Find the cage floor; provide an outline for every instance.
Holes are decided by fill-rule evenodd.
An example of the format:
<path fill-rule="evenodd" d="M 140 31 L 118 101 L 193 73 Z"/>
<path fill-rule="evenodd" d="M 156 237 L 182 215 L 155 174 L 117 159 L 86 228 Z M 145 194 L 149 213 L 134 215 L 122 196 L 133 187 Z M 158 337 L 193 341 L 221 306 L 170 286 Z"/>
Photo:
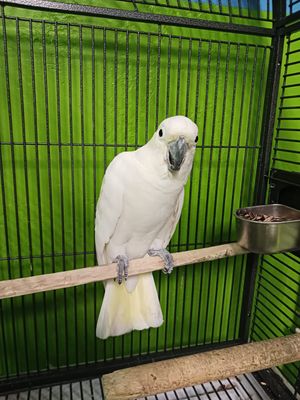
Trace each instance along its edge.
<path fill-rule="evenodd" d="M 194 400 L 198 399 L 205 400 L 232 400 L 239 399 L 246 400 L 250 399 L 257 400 L 266 400 L 270 398 L 251 374 L 247 374 L 228 379 L 211 382 L 204 384 L 186 388 L 140 399 L 138 400 Z M 103 398 L 100 380 L 97 379 L 65 384 L 32 390 L 15 394 L 11 394 L 4 396 L 0 396 L 0 400 L 38 400 L 49 399 L 77 400 L 81 399 L 85 400 L 92 399 L 102 400 Z"/>

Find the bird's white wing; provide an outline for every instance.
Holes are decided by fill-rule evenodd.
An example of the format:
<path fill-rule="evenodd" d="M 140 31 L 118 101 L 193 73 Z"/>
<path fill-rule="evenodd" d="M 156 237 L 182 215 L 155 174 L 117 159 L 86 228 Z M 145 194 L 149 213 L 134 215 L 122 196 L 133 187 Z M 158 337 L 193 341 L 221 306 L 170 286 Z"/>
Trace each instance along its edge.
<path fill-rule="evenodd" d="M 119 171 L 122 171 L 124 162 L 124 158 L 121 153 L 111 162 L 106 171 L 103 181 L 96 209 L 95 230 L 95 241 L 98 265 L 102 265 L 111 261 L 106 258 L 105 249 L 106 244 L 108 243 L 116 228 L 119 219 L 122 213 L 123 205 L 123 199 L 124 187 L 121 180 Z"/>
<path fill-rule="evenodd" d="M 173 236 L 175 230 L 178 222 L 180 218 L 184 199 L 184 190 L 183 188 L 178 197 L 178 198 L 174 211 L 169 219 L 164 226 L 164 227 L 159 233 L 154 241 L 151 246 L 151 248 L 156 249 L 166 248 L 168 245 L 172 236 Z"/>

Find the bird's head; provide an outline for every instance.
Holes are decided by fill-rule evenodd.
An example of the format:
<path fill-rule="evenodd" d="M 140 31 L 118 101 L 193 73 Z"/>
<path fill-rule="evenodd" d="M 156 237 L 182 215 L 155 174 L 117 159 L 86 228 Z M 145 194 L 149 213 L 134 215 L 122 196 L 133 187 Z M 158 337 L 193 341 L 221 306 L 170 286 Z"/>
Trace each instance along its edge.
<path fill-rule="evenodd" d="M 196 124 L 188 118 L 184 116 L 174 116 L 164 120 L 159 126 L 153 137 L 153 139 L 158 148 L 164 153 L 164 160 L 166 163 L 169 171 L 173 174 L 181 170 L 190 170 L 194 156 L 196 144 L 198 140 L 198 128 Z"/>

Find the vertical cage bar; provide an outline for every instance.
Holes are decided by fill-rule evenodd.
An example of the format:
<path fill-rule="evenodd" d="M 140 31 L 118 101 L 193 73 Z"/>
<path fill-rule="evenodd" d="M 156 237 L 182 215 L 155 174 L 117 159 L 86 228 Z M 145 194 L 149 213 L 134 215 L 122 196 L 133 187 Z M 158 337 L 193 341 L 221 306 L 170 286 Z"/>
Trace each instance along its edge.
<path fill-rule="evenodd" d="M 267 85 L 266 86 L 264 110 L 261 137 L 260 150 L 255 183 L 255 194 L 254 204 L 263 204 L 266 199 L 268 180 L 268 174 L 271 156 L 272 146 L 272 142 L 276 111 L 281 66 L 283 54 L 284 36 L 281 30 L 276 29 L 276 34 L 272 39 L 272 46 L 269 61 Z M 259 258 L 254 254 L 249 254 L 247 260 L 243 297 L 239 332 L 241 337 L 244 341 L 248 341 L 252 305 L 257 267 Z M 273 12 L 275 20 L 274 26 L 284 15 L 286 4 L 286 0 L 273 0 Z"/>
<path fill-rule="evenodd" d="M 94 178 L 93 182 L 94 192 L 94 210 L 96 209 L 97 199 L 98 194 L 97 191 L 98 174 L 97 173 L 97 165 L 96 142 L 96 97 L 95 82 L 96 78 L 95 53 L 95 30 L 93 25 L 91 31 L 91 40 L 92 62 L 92 77 L 91 75 L 92 81 L 92 127 L 93 149 L 93 170 Z M 96 281 L 93 285 L 93 296 L 94 308 L 93 317 L 94 315 L 93 326 L 95 327 L 97 323 L 97 312 L 98 314 L 97 305 L 97 284 Z M 97 355 L 98 341 L 96 335 L 94 335 L 94 361 L 97 362 Z M 96 257 L 94 257 L 94 262 L 96 266 Z"/>
<path fill-rule="evenodd" d="M 6 92 L 8 109 L 9 131 L 10 140 L 13 144 L 13 130 L 12 109 L 11 102 L 10 79 L 9 71 L 8 50 L 7 41 L 6 20 L 4 12 L 4 7 L 1 5 L 2 19 L 3 42 L 4 54 L 5 77 L 6 83 Z M 17 236 L 17 241 L 18 253 L 20 276 L 22 276 L 21 263 L 21 251 L 20 242 L 18 209 L 17 188 L 16 182 L 15 159 L 14 146 L 11 146 L 12 169 L 13 177 L 13 190 L 15 202 L 15 208 Z M 19 375 L 20 371 L 20 367 L 19 363 L 17 347 L 17 338 L 15 320 L 15 311 L 14 302 L 12 298 L 11 302 L 13 333 L 13 343 L 15 354 L 16 370 L 16 374 Z M 10 259 L 9 257 L 8 267 L 9 278 L 12 279 L 12 273 L 11 268 Z M 9 237 L 7 232 L 6 242 L 7 240 L 7 248 L 8 252 L 7 255 L 9 256 L 9 247 L 8 243 Z M 7 222 L 7 209 L 4 209 L 4 218 Z M 24 316 L 24 301 L 22 296 L 22 311 Z M 28 371 L 28 356 L 26 352 L 26 365 Z M 25 337 L 27 337 L 26 327 L 23 324 Z M 25 338 L 25 347 L 28 340 Z M 3 177 L 3 189 L 4 187 L 4 175 Z M 3 165 L 2 167 L 2 174 L 3 172 Z M 24 323 L 24 317 L 23 320 Z"/>
<path fill-rule="evenodd" d="M 9 247 L 8 234 L 8 228 L 6 208 L 6 194 L 4 180 L 4 172 L 2 158 L 2 147 L 0 144 L 0 170 L 1 184 L 2 202 L 4 221 L 4 226 L 6 249 L 6 253 L 9 258 L 10 253 Z M 1 328 L 1 332 L 3 348 L 4 363 L 7 377 L 9 376 L 8 359 L 7 355 L 6 334 L 5 330 L 4 321 L 3 301 L 0 301 Z M 8 276 L 11 277 L 11 270 L 10 259 L 8 259 L 7 265 L 8 267 Z M 13 299 L 10 299 L 10 308 L 12 312 L 12 315 L 14 315 L 13 304 Z M 15 337 L 14 330 L 15 332 L 14 324 L 13 320 L 13 337 L 14 347 L 16 351 L 15 341 Z M 17 354 L 15 351 L 16 360 L 16 367 L 18 365 Z M 17 372 L 19 368 L 17 367 Z"/>
<path fill-rule="evenodd" d="M 277 30 L 277 34 L 272 40 L 272 47 L 270 56 L 266 94 L 266 98 L 264 107 L 264 111 L 261 140 L 261 150 L 259 156 L 259 161 L 257 169 L 256 182 L 256 193 L 255 204 L 264 204 L 267 188 L 267 178 L 269 167 L 272 148 L 272 140 L 275 120 L 277 99 L 283 50 L 284 40 L 283 32 Z M 277 11 L 276 1 L 273 6 L 275 15 L 279 15 Z"/>
<path fill-rule="evenodd" d="M 172 37 L 173 36 L 169 35 L 168 40 L 168 51 L 167 70 L 167 85 L 166 104 L 166 118 L 168 118 L 169 114 L 169 109 L 170 91 L 170 84 L 171 66 L 171 55 L 172 41 Z"/>
<path fill-rule="evenodd" d="M 39 167 L 40 163 L 40 155 L 38 143 L 38 135 L 37 112 L 36 85 L 35 76 L 35 62 L 34 47 L 33 34 L 32 21 L 31 19 L 29 24 L 30 46 L 31 70 L 32 87 L 33 99 L 33 114 L 34 126 L 35 148 L 36 172 L 37 195 L 38 207 L 39 233 L 40 241 L 41 269 L 43 274 L 45 273 L 44 250 L 44 241 L 42 225 L 42 209 L 41 188 L 40 171 Z M 47 369 L 49 369 L 49 349 L 48 328 L 48 324 L 46 296 L 44 291 L 42 295 L 43 299 L 43 312 L 44 316 L 45 336 L 45 349 L 46 361 Z"/>
<path fill-rule="evenodd" d="M 125 130 L 125 151 L 129 150 L 128 149 L 128 101 L 129 81 L 129 33 L 130 32 L 126 31 L 126 48 L 125 52 L 126 56 L 125 65 L 125 122 L 124 126 Z"/>
<path fill-rule="evenodd" d="M 199 97 L 200 79 L 201 53 L 201 44 L 202 46 L 201 38 L 198 43 L 197 65 L 197 70 L 196 89 L 195 110 L 194 111 L 194 121 L 197 125 L 198 115 Z M 199 197 L 198 198 L 199 200 Z"/>
<path fill-rule="evenodd" d="M 26 140 L 25 129 L 25 123 L 24 100 L 23 87 L 21 54 L 20 35 L 19 20 L 20 19 L 16 18 L 16 33 L 17 55 L 18 83 L 19 89 L 20 103 L 21 125 L 21 130 L 24 144 Z M 30 203 L 29 199 L 28 178 L 28 172 L 27 153 L 25 143 L 23 146 L 23 163 L 24 167 L 25 189 L 25 197 L 27 225 L 28 240 L 29 248 L 29 254 L 31 265 L 32 263 L 32 243 L 30 221 Z M 25 309 L 25 300 L 22 296 L 23 325 L 24 329 L 25 349 L 25 356 L 28 373 L 29 371 L 29 358 L 28 349 L 29 345 L 25 317 L 26 314 Z M 22 260 L 21 262 L 21 258 L 19 262 L 20 268 L 20 276 L 23 276 Z M 36 356 L 37 368 L 39 369 L 38 357 L 36 352 Z M 15 170 L 15 163 L 16 159 L 14 156 L 13 161 L 13 167 Z M 37 340 L 35 340 L 35 352 L 39 351 L 36 345 Z M 20 250 L 19 257 L 21 257 L 21 243 L 20 246 Z M 15 200 L 18 205 L 17 197 L 16 193 Z M 16 178 L 16 174 L 14 174 L 14 178 Z M 35 310 L 35 303 L 34 305 L 34 312 Z M 34 318 L 35 320 L 36 316 L 35 314 Z"/>
<path fill-rule="evenodd" d="M 107 164 L 107 146 L 106 148 L 107 140 L 107 109 L 106 105 L 107 97 L 107 38 L 107 32 L 105 28 L 103 28 L 103 127 L 104 145 L 104 149 L 103 166 L 104 170 L 106 170 Z M 107 357 L 107 346 L 106 341 L 103 341 L 103 358 L 104 362 L 106 361 Z"/>
<path fill-rule="evenodd" d="M 172 42 L 172 37 L 173 36 L 169 35 L 168 40 L 167 61 L 167 89 L 166 100 L 166 119 L 169 115 L 170 92 L 171 70 L 171 64 Z M 165 352 L 167 350 L 168 342 L 169 326 L 168 322 L 169 318 L 169 312 L 170 284 L 170 279 L 166 279 L 166 313 L 165 322 L 166 320 L 164 339 L 164 348 Z"/>
<path fill-rule="evenodd" d="M 272 163 L 272 168 L 274 168 L 275 160 L 276 155 L 278 150 L 278 142 L 276 139 L 278 138 L 280 134 L 280 130 L 285 128 L 282 128 L 282 117 L 284 101 L 286 98 L 285 94 L 287 85 L 286 87 L 288 70 L 290 53 L 290 35 L 288 35 L 287 38 L 287 46 L 284 65 L 283 80 L 281 88 L 281 93 L 280 97 L 279 110 L 277 121 L 277 126 L 276 131 L 277 131 L 275 140 L 276 140 L 276 143 L 274 149 L 274 153 Z"/>
<path fill-rule="evenodd" d="M 191 68 L 192 46 L 192 40 L 189 38 L 188 57 L 187 72 L 186 93 L 185 115 L 188 116 L 189 99 L 190 91 L 190 84 Z M 186 308 L 186 302 L 184 301 L 186 297 L 187 279 L 187 269 L 188 268 L 184 267 L 183 272 L 184 280 L 183 297 L 181 315 L 181 323 L 180 348 L 182 348 L 184 344 L 183 342 L 184 330 L 184 324 Z M 187 221 L 189 221 L 191 205 L 192 189 L 193 170 L 192 171 L 190 176 L 189 195 L 189 199 L 188 216 Z M 187 236 L 186 242 L 188 243 L 189 234 L 189 225 L 187 225 L 187 233 L 186 238 Z M 187 243 L 186 248 L 188 249 L 188 245 Z"/>
<path fill-rule="evenodd" d="M 250 94 L 250 101 L 248 114 L 248 118 L 246 132 L 246 151 L 243 164 L 242 180 L 241 187 L 242 189 L 240 202 L 239 206 L 241 207 L 246 204 L 244 204 L 245 191 L 246 185 L 245 186 L 246 169 L 249 153 L 251 151 L 249 147 L 250 146 L 249 142 L 250 138 L 250 131 L 251 119 L 253 111 L 254 95 L 254 87 L 257 68 L 257 60 L 259 51 L 257 46 L 255 46 L 254 59 L 253 63 L 251 83 Z M 253 156 L 254 151 L 255 153 L 255 148 L 253 148 L 252 151 L 252 158 Z M 264 67 L 261 71 L 261 75 L 263 75 Z M 249 183 L 249 187 L 251 186 Z"/>
<path fill-rule="evenodd" d="M 59 53 L 59 49 L 58 26 L 55 22 L 54 31 L 55 57 L 55 68 L 56 90 L 57 121 L 57 126 L 59 149 L 59 174 L 60 200 L 61 222 L 61 236 L 62 240 L 61 244 L 62 248 L 62 260 L 63 270 L 66 270 L 65 245 L 65 227 L 64 204 L 64 191 L 63 168 L 62 142 L 61 131 L 61 110 L 60 87 L 60 74 Z M 64 308 L 63 312 L 64 314 L 65 336 L 66 365 L 69 365 L 68 338 L 68 324 L 67 307 L 67 303 L 66 288 L 63 291 Z M 58 335 L 58 331 L 56 334 Z"/>
<path fill-rule="evenodd" d="M 159 27 L 158 41 L 157 46 L 157 72 L 156 91 L 156 112 L 155 125 L 155 129 L 157 129 L 159 120 L 159 105 L 160 83 L 160 76 L 161 70 L 160 72 L 161 56 L 161 39 L 162 41 L 161 32 L 161 27 Z"/>
<path fill-rule="evenodd" d="M 70 141 L 71 174 L 71 193 L 72 203 L 71 207 L 72 221 L 72 227 L 73 239 L 72 243 L 73 257 L 73 263 L 75 270 L 77 266 L 76 259 L 76 238 L 77 234 L 76 223 L 76 216 L 75 193 L 75 162 L 73 141 L 73 91 L 72 87 L 73 83 L 72 74 L 72 63 L 71 59 L 72 57 L 71 34 L 71 28 L 69 23 L 67 29 L 67 45 L 68 49 L 67 53 L 68 67 L 68 84 L 69 106 L 69 119 Z M 78 339 L 78 328 L 77 330 L 78 322 L 77 295 L 77 287 L 74 287 L 73 291 L 74 311 L 75 340 L 75 362 L 77 366 L 79 363 L 79 357 L 78 350 L 79 346 Z"/>
<path fill-rule="evenodd" d="M 216 66 L 215 81 L 215 85 L 213 105 L 213 109 L 211 139 L 209 154 L 209 163 L 208 178 L 207 183 L 210 188 L 212 170 L 213 166 L 212 164 L 213 156 L 213 148 L 215 136 L 216 119 L 217 103 L 219 83 L 220 64 L 221 58 L 221 45 L 222 44 L 218 43 Z M 204 224 L 204 236 L 203 242 L 205 243 L 207 242 L 206 238 L 207 230 L 207 217 L 209 209 L 210 190 L 208 190 L 206 197 L 206 209 L 205 214 L 206 216 Z M 207 339 L 208 317 L 210 303 L 210 299 L 207 299 L 206 307 L 205 322 L 205 327 L 203 343 L 205 344 Z M 211 287 L 212 277 L 212 266 L 213 266 L 212 262 L 209 262 L 208 267 L 209 268 L 208 275 L 208 282 L 209 282 L 208 286 Z M 211 238 L 211 243 L 213 243 L 213 235 Z M 212 328 L 212 338 L 214 333 L 213 330 L 213 325 Z M 214 220 L 216 219 L 216 215 L 214 215 Z M 214 303 L 217 301 L 214 299 Z"/>
<path fill-rule="evenodd" d="M 119 42 L 118 31 L 116 28 L 115 32 L 114 43 L 114 94 L 114 143 L 118 145 L 118 92 L 118 52 Z M 114 146 L 114 156 L 118 155 L 117 154 L 117 146 Z"/>
<path fill-rule="evenodd" d="M 50 136 L 49 115 L 49 101 L 48 84 L 47 61 L 46 33 L 46 25 L 44 21 L 42 23 L 42 38 L 43 60 L 43 78 L 44 82 L 45 104 L 45 118 L 46 126 L 47 148 L 47 162 L 48 178 L 49 200 L 50 209 L 49 216 L 50 229 L 51 247 L 51 251 L 52 255 L 51 260 L 52 272 L 55 272 L 55 265 L 54 256 L 55 252 L 54 243 L 54 228 L 53 223 L 54 219 L 53 202 L 52 183 L 51 160 Z M 54 318 L 55 332 L 54 331 L 55 351 L 56 361 L 58 364 L 59 356 L 58 331 L 57 301 L 57 296 L 56 291 L 53 291 Z"/>
<path fill-rule="evenodd" d="M 238 15 L 241 16 L 242 15 L 241 0 L 238 0 Z M 249 11 L 249 4 L 247 0 L 248 9 Z"/>
<path fill-rule="evenodd" d="M 139 124 L 139 95 L 140 65 L 140 34 L 138 31 L 137 36 L 137 40 L 136 61 L 136 87 L 135 116 L 135 150 L 138 146 L 138 142 Z"/>
<path fill-rule="evenodd" d="M 103 30 L 103 123 L 104 145 L 104 156 L 103 160 L 104 164 L 104 170 L 106 169 L 107 165 L 107 150 L 106 146 L 107 142 L 107 108 L 106 104 L 107 100 L 107 38 L 107 32 L 105 28 Z"/>
<path fill-rule="evenodd" d="M 84 72 L 83 59 L 83 29 L 81 24 L 79 30 L 79 52 L 80 74 L 80 112 L 81 116 L 80 120 L 81 130 L 81 141 L 82 173 L 82 196 L 83 218 L 83 253 L 84 251 L 83 259 L 84 267 L 88 266 L 87 265 L 87 246 L 86 242 L 87 238 L 86 225 L 87 227 L 86 218 L 86 172 L 85 149 L 84 145 L 85 141 L 85 132 L 84 105 L 84 87 L 83 76 Z M 87 306 L 87 287 L 88 286 L 84 285 L 84 294 L 83 298 L 84 304 L 84 346 L 85 362 L 88 363 L 88 348 L 87 339 L 88 335 Z"/>
<path fill-rule="evenodd" d="M 222 203 L 223 204 L 222 211 L 222 215 L 220 229 L 220 234 L 223 241 L 224 239 L 224 234 L 225 212 L 226 197 L 227 195 L 226 190 L 228 179 L 228 175 L 230 162 L 230 158 L 232 143 L 232 135 L 230 135 L 228 144 L 228 148 L 226 160 L 225 173 L 225 179 L 223 192 Z M 235 109 L 236 95 L 238 82 L 238 75 L 240 59 L 240 46 L 238 43 L 236 50 L 235 62 L 234 67 L 233 85 L 232 96 L 232 103 L 233 105 L 230 117 L 230 131 L 232 131 L 234 118 Z M 223 300 L 225 299 L 225 290 L 228 284 L 229 280 L 229 272 L 228 274 L 229 261 L 230 260 L 226 259 L 225 264 L 224 288 L 223 295 Z M 221 328 L 223 325 L 225 314 L 224 310 L 225 302 L 223 301 L 222 305 L 221 322 L 220 333 L 221 335 Z M 226 327 L 226 339 L 229 335 L 229 320 Z M 230 240 L 227 237 L 226 240 Z M 232 287 L 231 292 L 232 294 Z"/>
<path fill-rule="evenodd" d="M 18 80 L 20 100 L 21 123 L 22 129 L 21 127 L 23 142 L 24 173 L 25 183 L 25 197 L 26 211 L 29 254 L 30 263 L 33 267 L 32 237 L 30 219 L 31 221 L 31 210 L 29 192 L 28 164 L 27 158 L 26 139 L 26 130 L 24 97 L 23 82 L 23 76 L 21 44 L 19 20 L 17 17 L 16 22 L 16 39 L 17 43 L 18 75 Z M 34 325 L 34 333 L 35 337 L 34 341 L 35 353 L 35 360 L 37 367 L 38 372 L 39 370 L 39 351 L 37 333 L 36 306 L 36 297 L 33 293 L 32 297 L 33 307 L 34 317 L 33 315 Z M 31 275 L 33 275 L 33 270 L 31 267 Z M 29 348 L 29 342 L 28 345 Z"/>
<path fill-rule="evenodd" d="M 159 100 L 160 94 L 160 89 L 161 67 L 161 44 L 162 40 L 161 31 L 161 26 L 159 26 L 158 38 L 157 47 L 157 66 L 156 87 L 156 106 L 155 129 L 159 128 L 158 127 L 159 121 L 159 114 L 160 98 Z M 158 273 L 158 286 L 157 288 L 158 294 L 159 296 L 161 292 L 161 285 L 162 273 Z M 157 353 L 159 346 L 159 339 L 160 331 L 158 328 L 156 331 L 155 329 L 156 339 L 156 346 L 155 348 Z"/>
<path fill-rule="evenodd" d="M 210 78 L 211 69 L 212 49 L 213 46 L 211 41 L 208 42 L 207 58 L 206 77 L 205 92 L 204 109 L 204 113 L 203 132 L 207 131 L 206 130 L 207 120 L 208 98 Z M 202 137 L 201 150 L 201 156 L 199 172 L 198 179 L 198 195 L 197 214 L 196 221 L 199 221 L 201 216 L 200 209 L 200 195 L 201 189 L 203 182 L 203 166 L 205 146 L 205 136 L 203 133 Z M 201 307 L 199 307 L 197 317 L 196 330 L 197 328 L 196 337 L 196 343 L 199 344 L 200 327 L 199 329 L 201 312 Z M 204 272 L 204 268 L 201 268 L 200 279 L 201 283 L 200 284 L 200 299 L 203 292 Z M 195 243 L 199 242 L 198 241 L 198 229 L 199 223 L 197 223 L 197 228 L 195 234 Z M 205 228 L 204 233 L 203 244 L 205 247 Z"/>
<path fill-rule="evenodd" d="M 150 50 L 151 42 L 151 37 L 150 33 L 148 33 L 147 38 L 147 63 L 146 82 L 146 101 L 145 120 L 145 141 L 148 141 L 149 131 L 149 100 L 150 80 L 150 58 L 151 54 Z"/>
<path fill-rule="evenodd" d="M 223 101 L 221 118 L 220 137 L 218 153 L 217 171 L 220 171 L 221 159 L 222 150 L 221 148 L 223 141 L 224 129 L 224 125 L 225 111 L 227 103 L 228 76 L 229 69 L 230 51 L 230 43 L 227 44 L 225 67 L 224 97 Z M 218 199 L 217 192 L 219 185 L 219 180 L 220 174 L 217 174 L 216 187 L 216 191 L 214 201 L 213 215 L 217 215 L 217 203 Z M 213 315 L 212 319 L 213 323 L 212 328 L 212 333 L 216 329 L 214 328 L 216 320 L 217 310 L 217 300 L 214 303 Z M 220 265 L 220 260 L 217 260 L 217 276 L 216 287 L 219 287 Z M 213 222 L 212 231 L 212 243 L 216 242 L 215 241 L 214 237 L 215 239 L 216 217 Z M 225 295 L 225 288 L 223 284 L 223 296 L 222 307 L 225 302 L 224 293 Z M 222 326 L 220 322 L 220 328 L 218 340 L 220 343 L 221 339 L 221 330 Z"/>
<path fill-rule="evenodd" d="M 259 88 L 259 93 L 263 93 L 263 87 L 265 79 L 265 74 L 267 58 L 267 48 L 264 48 L 261 66 L 261 71 L 262 71 L 260 79 Z M 255 124 L 255 128 L 254 131 L 256 132 L 258 131 L 259 123 L 261 115 L 261 110 L 262 96 L 259 96 L 258 103 L 257 107 L 258 111 L 256 114 Z M 247 204 L 249 204 L 253 203 L 254 199 L 255 193 L 252 193 L 252 188 L 249 184 L 247 196 Z M 252 153 L 251 158 L 251 163 L 250 170 L 253 171 L 255 167 L 254 165 L 255 159 L 254 153 Z M 254 141 L 254 146 L 257 146 L 259 149 L 259 137 L 257 137 L 255 143 Z"/>
<path fill-rule="evenodd" d="M 199 95 L 200 76 L 201 44 L 201 39 L 198 43 L 197 56 L 197 68 L 196 91 L 196 97 L 195 101 L 194 120 L 196 124 L 197 118 L 198 107 Z M 194 264 L 192 267 L 192 280 L 191 303 L 190 314 L 193 315 L 194 304 L 195 286 L 195 282 L 194 278 L 195 278 L 196 267 Z M 191 345 L 192 331 L 192 318 L 190 318 L 189 326 L 188 345 L 189 346 Z M 189 226 L 191 219 L 191 205 L 189 205 L 189 211 L 187 223 Z M 189 237 L 189 230 L 187 236 L 187 244 L 186 248 L 188 249 L 190 248 Z M 198 195 L 198 201 L 197 211 L 199 208 L 199 203 L 200 199 Z M 191 183 L 194 174 L 192 168 Z M 191 202 L 192 189 L 190 191 L 190 200 Z M 194 245 L 195 249 L 197 247 L 196 242 Z"/>

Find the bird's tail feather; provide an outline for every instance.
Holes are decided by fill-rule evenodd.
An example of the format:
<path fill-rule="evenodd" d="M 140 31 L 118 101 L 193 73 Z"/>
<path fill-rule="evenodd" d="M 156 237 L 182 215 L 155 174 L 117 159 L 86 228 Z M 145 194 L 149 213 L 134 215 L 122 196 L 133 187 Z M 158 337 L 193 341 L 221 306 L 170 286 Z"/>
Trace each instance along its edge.
<path fill-rule="evenodd" d="M 142 330 L 151 327 L 159 327 L 163 322 L 163 317 L 152 273 L 148 273 L 139 276 L 135 289 L 130 293 L 123 282 L 121 285 L 113 281 L 106 282 L 104 297 L 97 324 L 96 331 L 97 338 L 105 339 L 110 336 L 118 336 L 129 332 L 133 330 Z"/>

